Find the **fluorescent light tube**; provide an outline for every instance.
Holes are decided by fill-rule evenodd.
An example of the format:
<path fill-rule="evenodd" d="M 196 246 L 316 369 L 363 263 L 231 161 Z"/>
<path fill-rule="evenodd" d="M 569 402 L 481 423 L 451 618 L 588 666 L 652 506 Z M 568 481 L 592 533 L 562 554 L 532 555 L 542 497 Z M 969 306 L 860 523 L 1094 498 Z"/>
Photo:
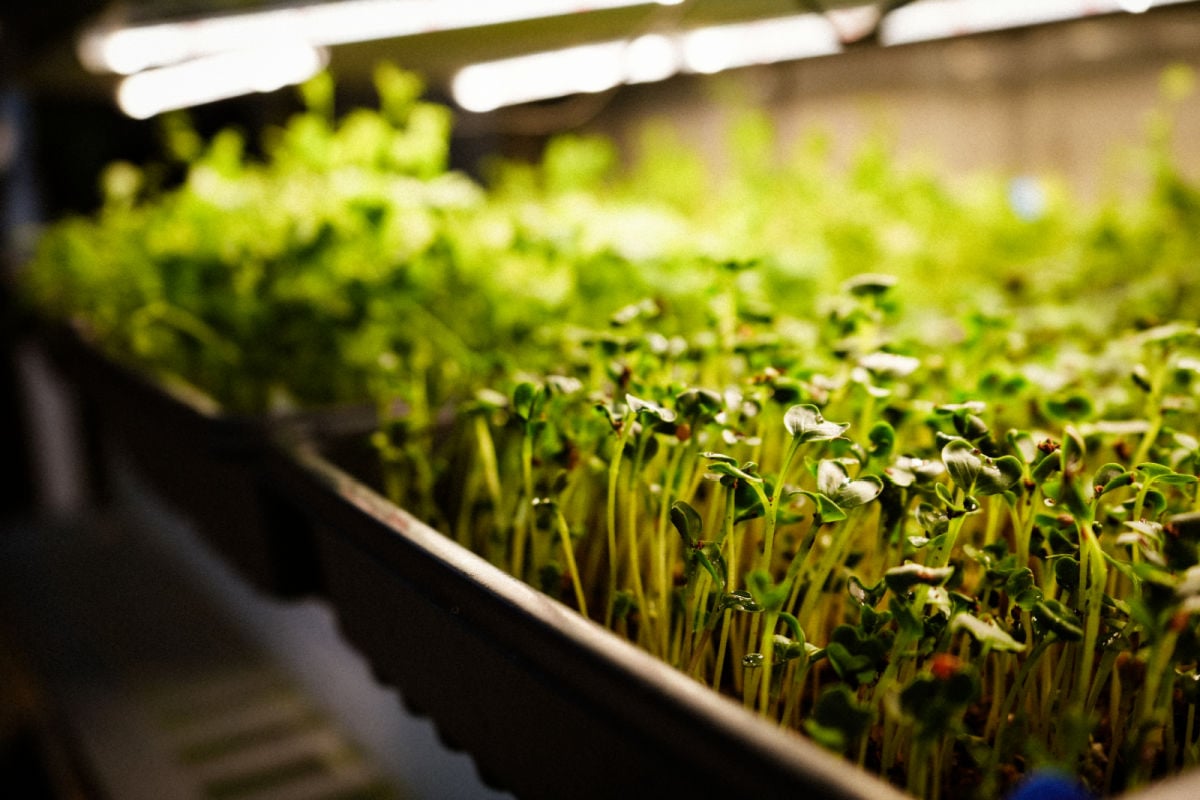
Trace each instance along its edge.
<path fill-rule="evenodd" d="M 649 34 L 631 41 L 619 40 L 532 54 L 471 65 L 460 70 L 453 78 L 451 88 L 455 101 L 466 110 L 484 112 L 506 106 L 589 91 L 601 91 L 619 85 L 662 80 L 682 72 L 707 74 L 736 67 L 835 53 L 841 49 L 835 32 L 827 20 L 816 13 L 737 24 L 714 26 L 677 34 Z"/>
<path fill-rule="evenodd" d="M 880 24 L 880 39 L 883 44 L 892 45 L 1066 20 L 1108 13 L 1126 12 L 1141 13 L 1152 7 L 1176 4 L 1190 0 L 1007 0 L 1001 3 L 994 0 L 922 0 L 900 8 L 885 16 Z"/>
<path fill-rule="evenodd" d="M 93 29 L 83 35 L 77 53 L 86 67 L 97 72 L 113 72 L 126 75 L 152 68 L 286 38 L 322 46 L 400 37 L 442 30 L 466 28 L 590 11 L 644 5 L 676 5 L 683 0 L 508 0 L 489 2 L 482 0 L 343 0 L 176 22 Z"/>
<path fill-rule="evenodd" d="M 122 80 L 117 92 L 118 104 L 124 113 L 135 118 L 144 119 L 169 110 L 188 107 L 255 92 L 267 92 L 305 81 L 325 67 L 326 53 L 305 43 L 292 43 L 203 57 L 181 64 L 143 71 Z"/>

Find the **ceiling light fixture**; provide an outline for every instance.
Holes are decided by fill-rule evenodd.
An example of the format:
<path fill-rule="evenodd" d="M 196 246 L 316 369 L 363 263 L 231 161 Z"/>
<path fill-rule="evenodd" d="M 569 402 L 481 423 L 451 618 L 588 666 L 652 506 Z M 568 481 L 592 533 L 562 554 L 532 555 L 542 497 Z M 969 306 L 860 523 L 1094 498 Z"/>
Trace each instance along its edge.
<path fill-rule="evenodd" d="M 566 96 L 584 91 L 599 91 L 620 85 L 666 79 L 678 73 L 712 74 L 728 69 L 839 53 L 850 22 L 862 27 L 855 11 L 875 11 L 871 6 L 842 8 L 837 16 L 808 13 L 743 23 L 704 27 L 679 33 L 649 35 L 630 41 L 613 41 L 474 64 L 461 69 L 452 80 L 451 88 L 455 101 L 466 110 L 483 113 L 505 106 Z M 1153 6 L 1173 4 L 1189 0 L 1006 0 L 921 0 L 891 12 L 880 20 L 879 41 L 886 46 L 1037 24 L 1112 12 L 1142 12 Z"/>
<path fill-rule="evenodd" d="M 128 75 L 148 69 L 233 50 L 252 49 L 263 43 L 286 38 L 316 47 L 401 37 L 443 30 L 469 28 L 590 11 L 645 5 L 676 5 L 684 0 L 506 0 L 502 2 L 480 2 L 476 0 L 345 0 L 171 22 L 137 25 L 102 24 L 84 33 L 76 49 L 81 62 L 92 71 Z"/>
<path fill-rule="evenodd" d="M 479 63 L 465 67 L 453 77 L 451 88 L 455 101 L 467 111 L 484 112 L 521 103 L 566 96 L 584 91 L 600 91 L 620 85 L 662 80 L 680 73 L 709 74 L 732 68 L 835 53 L 841 48 L 835 31 L 825 18 L 815 13 L 753 22 L 707 27 L 679 34 L 648 34 L 632 41 L 618 40 Z"/>
<path fill-rule="evenodd" d="M 1152 7 L 1176 4 L 1190 0 L 1011 0 L 1001 3 L 990 0 L 920 0 L 897 9 L 884 17 L 880 25 L 880 40 L 882 44 L 893 45 L 1060 21 L 1109 13 L 1124 12 L 1141 13 Z"/>
<path fill-rule="evenodd" d="M 305 81 L 325 67 L 327 52 L 302 42 L 269 46 L 253 51 L 244 50 L 197 58 L 185 63 L 143 71 L 123 79 L 117 90 L 117 103 L 125 114 L 138 119 L 145 119 L 166 111 L 188 107 L 257 92 L 268 92 Z"/>

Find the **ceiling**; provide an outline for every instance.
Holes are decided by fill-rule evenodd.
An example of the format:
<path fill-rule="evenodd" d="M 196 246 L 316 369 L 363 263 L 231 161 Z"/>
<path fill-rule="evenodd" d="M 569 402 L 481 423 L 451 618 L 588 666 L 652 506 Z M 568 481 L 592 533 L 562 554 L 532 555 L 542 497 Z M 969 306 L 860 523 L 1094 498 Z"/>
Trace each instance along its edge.
<path fill-rule="evenodd" d="M 863 5 L 864 0 L 688 0 L 677 5 L 661 5 L 648 0 L 646 4 L 466 29 L 441 31 L 385 40 L 342 45 L 331 49 L 331 66 L 343 82 L 367 81 L 375 64 L 383 58 L 422 72 L 434 86 L 443 83 L 463 64 L 594 41 L 624 38 L 654 31 L 666 31 L 783 16 L 799 12 Z M 103 0 L 57 0 L 53 3 L 18 3 L 0 12 L 0 50 L 5 51 L 4 71 L 36 89 L 65 95 L 111 93 L 116 77 L 88 74 L 80 65 L 74 49 L 78 35 L 84 28 L 107 20 L 131 24 L 184 21 L 195 18 L 310 4 L 317 0 L 287 3 L 274 0 L 127 0 L 119 3 Z M 879 0 L 878 6 L 903 5 L 909 0 Z"/>
<path fill-rule="evenodd" d="M 456 29 L 336 46 L 329 51 L 330 67 L 344 87 L 368 86 L 375 65 L 383 59 L 422 73 L 434 89 L 444 89 L 454 73 L 466 64 L 590 42 L 631 38 L 644 33 L 677 31 L 717 24 L 751 21 L 815 11 L 845 11 L 847 7 L 873 3 L 880 15 L 900 6 L 934 5 L 938 0 L 687 0 L 671 6 L 647 0 L 644 4 L 464 29 Z M 112 98 L 119 76 L 90 73 L 81 66 L 75 48 L 80 31 L 106 21 L 132 24 L 173 21 L 309 5 L 319 0 L 116 0 L 57 0 L 39 3 L 8 3 L 0 13 L 0 78 L 19 81 L 39 92 L 61 97 Z"/>

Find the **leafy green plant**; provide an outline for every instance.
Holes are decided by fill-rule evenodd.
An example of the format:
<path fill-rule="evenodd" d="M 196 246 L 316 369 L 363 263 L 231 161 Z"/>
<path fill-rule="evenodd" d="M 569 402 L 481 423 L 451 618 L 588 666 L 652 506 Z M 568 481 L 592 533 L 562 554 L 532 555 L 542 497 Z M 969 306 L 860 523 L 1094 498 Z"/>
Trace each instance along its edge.
<path fill-rule="evenodd" d="M 1199 761 L 1200 456 L 1197 191 L 1166 159 L 1162 126 L 1150 149 L 1151 193 L 1137 204 L 1087 208 L 1052 189 L 1036 214 L 1012 205 L 1006 183 L 988 175 L 958 186 L 896 164 L 882 141 L 871 141 L 844 171 L 834 167 L 823 139 L 813 136 L 782 166 L 766 156 L 776 146 L 762 118 L 740 125 L 729 175 L 719 182 L 672 140 L 623 173 L 610 142 L 578 136 L 556 139 L 540 165 L 496 164 L 487 188 L 445 171 L 446 111 L 420 101 L 412 78 L 385 69 L 380 76 L 381 110 L 333 118 L 328 83 L 306 86 L 309 110 L 269 137 L 266 162 L 251 161 L 231 133 L 202 146 L 180 127 L 174 147 L 187 166 L 182 186 L 155 190 L 150 175 L 119 166 L 109 173 L 109 201 L 96 220 L 70 220 L 53 230 L 29 275 L 31 295 L 43 308 L 86 325 L 114 352 L 200 384 L 234 409 L 371 397 L 381 410 L 375 437 L 389 496 L 473 550 L 782 728 L 798 730 L 922 797 L 994 796 L 1026 773 L 1063 770 L 1097 792 L 1117 792 Z M 690 192 L 660 178 L 683 174 Z"/>

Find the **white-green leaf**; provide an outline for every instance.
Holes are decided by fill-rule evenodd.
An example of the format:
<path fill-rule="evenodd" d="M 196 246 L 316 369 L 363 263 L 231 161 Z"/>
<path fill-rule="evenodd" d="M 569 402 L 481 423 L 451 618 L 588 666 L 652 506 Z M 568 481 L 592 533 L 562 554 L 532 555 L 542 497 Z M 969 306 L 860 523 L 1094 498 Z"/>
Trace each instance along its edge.
<path fill-rule="evenodd" d="M 676 414 L 674 411 L 658 405 L 649 401 L 644 400 L 630 394 L 626 394 L 625 398 L 630 410 L 636 414 L 645 413 L 655 417 L 664 422 L 673 422 L 676 418 Z"/>
<path fill-rule="evenodd" d="M 986 622 L 968 613 L 958 613 L 952 620 L 950 626 L 952 631 L 965 630 L 975 639 L 981 643 L 990 646 L 992 650 L 1007 652 L 1023 652 L 1027 647 L 1022 643 L 1017 641 L 1007 632 L 993 623 Z"/>
<path fill-rule="evenodd" d="M 859 359 L 858 365 L 877 375 L 892 377 L 904 377 L 914 372 L 921 365 L 918 358 L 879 351 L 865 355 Z"/>
<path fill-rule="evenodd" d="M 805 404 L 791 406 L 786 413 L 784 421 L 786 428 L 791 435 L 802 443 L 830 440 L 840 437 L 849 427 L 849 423 L 839 423 L 826 421 L 816 406 Z"/>
<path fill-rule="evenodd" d="M 977 449 L 964 439 L 956 438 L 947 443 L 943 448 L 941 455 L 944 463 L 956 487 L 965 492 L 971 492 L 982 470 L 984 465 Z"/>

